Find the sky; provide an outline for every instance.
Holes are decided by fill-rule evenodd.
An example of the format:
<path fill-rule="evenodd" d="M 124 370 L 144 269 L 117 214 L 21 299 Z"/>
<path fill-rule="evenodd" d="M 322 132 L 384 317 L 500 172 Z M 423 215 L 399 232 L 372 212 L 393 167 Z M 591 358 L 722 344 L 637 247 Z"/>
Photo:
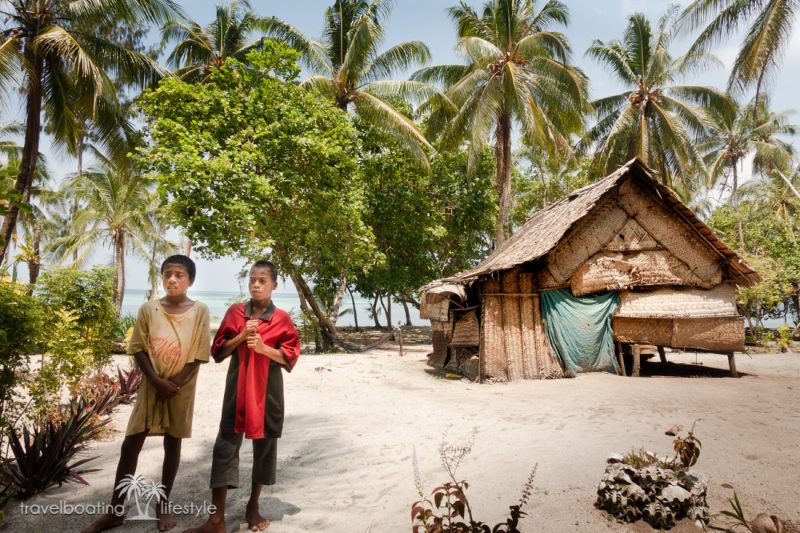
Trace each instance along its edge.
<path fill-rule="evenodd" d="M 590 80 L 590 97 L 595 98 L 619 93 L 625 88 L 615 82 L 610 75 L 583 54 L 595 39 L 607 41 L 621 38 L 629 15 L 635 12 L 644 12 L 654 25 L 672 2 L 660 0 L 564 0 L 570 11 L 570 25 L 562 30 L 569 38 L 573 51 L 573 62 L 585 71 Z M 385 34 L 385 48 L 405 40 L 421 40 L 427 44 L 432 54 L 431 64 L 463 63 L 455 50 L 456 32 L 446 10 L 457 0 L 396 0 Z M 321 35 L 324 10 L 333 0 L 251 0 L 252 9 L 263 16 L 276 16 L 293 25 L 311 38 Z M 797 89 L 800 85 L 800 22 L 797 22 L 793 37 L 779 71 L 770 88 L 773 110 L 800 109 L 800 100 L 797 96 Z M 243 261 L 230 258 L 211 261 L 195 258 L 198 262 L 198 277 L 194 289 L 207 290 L 238 291 L 237 273 L 245 266 Z M 732 37 L 713 51 L 726 67 L 698 74 L 685 81 L 690 84 L 724 86 L 727 79 L 727 69 L 732 63 L 741 39 Z M 204 25 L 213 19 L 215 0 L 178 0 L 188 17 Z M 54 176 L 62 176 L 74 171 L 75 163 L 52 152 L 46 139 L 42 146 Z M 128 288 L 147 288 L 145 264 L 130 258 L 127 263 Z M 671 50 L 675 55 L 688 49 L 692 35 L 676 40 Z M 95 257 L 98 262 L 110 262 L 111 248 L 99 251 Z M 468 0 L 469 4 L 478 9 L 484 1 Z M 21 114 L 21 108 L 10 112 Z M 799 114 L 794 119 L 800 121 Z"/>

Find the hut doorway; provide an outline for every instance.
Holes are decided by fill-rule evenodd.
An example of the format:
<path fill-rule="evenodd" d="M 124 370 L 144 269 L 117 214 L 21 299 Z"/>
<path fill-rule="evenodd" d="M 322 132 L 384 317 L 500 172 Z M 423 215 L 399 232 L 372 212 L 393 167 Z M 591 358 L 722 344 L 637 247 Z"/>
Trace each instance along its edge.
<path fill-rule="evenodd" d="M 580 372 L 603 371 L 618 372 L 619 368 L 615 355 L 611 321 L 611 317 L 619 304 L 619 294 L 614 292 L 578 297 L 574 296 L 568 288 L 541 292 L 541 309 L 549 342 L 568 376 L 573 376 Z"/>

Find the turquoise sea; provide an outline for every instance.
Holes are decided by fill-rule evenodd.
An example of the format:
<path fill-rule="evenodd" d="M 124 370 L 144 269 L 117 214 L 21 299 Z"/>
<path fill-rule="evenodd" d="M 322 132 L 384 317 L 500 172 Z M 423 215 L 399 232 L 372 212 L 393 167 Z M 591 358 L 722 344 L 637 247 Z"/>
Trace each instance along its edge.
<path fill-rule="evenodd" d="M 220 321 L 229 305 L 238 301 L 242 301 L 243 296 L 238 292 L 189 290 L 189 297 L 204 302 L 209 308 L 211 315 L 211 322 L 216 323 Z M 126 289 L 123 300 L 122 315 L 130 314 L 135 315 L 139 307 L 145 300 L 147 291 L 142 289 Z M 294 313 L 300 313 L 299 299 L 296 293 L 277 292 L 273 294 L 273 300 L 276 306 L 289 312 Z M 355 302 L 359 327 L 373 326 L 374 322 L 370 317 L 369 302 L 356 294 Z M 346 294 L 340 310 L 349 312 L 339 317 L 337 324 L 341 326 L 353 326 L 352 303 L 348 293 Z M 399 321 L 405 322 L 405 314 L 402 306 L 395 304 L 392 308 L 392 320 L 395 324 Z M 412 321 L 413 325 L 429 325 L 429 320 L 419 318 L 419 313 L 413 306 L 409 306 Z M 380 322 L 384 326 L 386 321 L 381 311 Z"/>

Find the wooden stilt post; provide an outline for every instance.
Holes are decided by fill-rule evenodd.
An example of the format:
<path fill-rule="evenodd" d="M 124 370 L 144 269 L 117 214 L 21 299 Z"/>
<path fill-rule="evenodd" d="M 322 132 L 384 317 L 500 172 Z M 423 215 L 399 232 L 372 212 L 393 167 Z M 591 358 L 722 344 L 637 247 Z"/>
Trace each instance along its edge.
<path fill-rule="evenodd" d="M 615 351 L 618 358 L 619 366 L 619 375 L 626 376 L 626 370 L 623 351 L 621 343 L 619 341 L 615 341 Z"/>
<path fill-rule="evenodd" d="M 666 364 L 667 362 L 666 356 L 665 354 L 665 350 L 663 346 L 657 346 L 658 353 L 662 364 Z"/>
<path fill-rule="evenodd" d="M 640 377 L 640 363 L 641 349 L 639 344 L 632 344 L 632 354 L 633 358 L 632 365 L 632 377 Z"/>
<path fill-rule="evenodd" d="M 730 372 L 732 377 L 738 377 L 738 373 L 736 367 L 735 360 L 735 356 L 733 352 L 726 353 L 728 357 Z"/>

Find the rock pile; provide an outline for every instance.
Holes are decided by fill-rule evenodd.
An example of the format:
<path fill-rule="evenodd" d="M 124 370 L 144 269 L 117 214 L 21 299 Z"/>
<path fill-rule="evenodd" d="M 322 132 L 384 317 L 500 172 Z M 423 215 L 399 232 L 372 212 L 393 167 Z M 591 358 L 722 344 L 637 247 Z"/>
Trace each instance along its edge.
<path fill-rule="evenodd" d="M 686 518 L 693 520 L 701 527 L 707 524 L 709 519 L 709 510 L 706 503 L 707 481 L 700 475 L 685 469 L 665 467 L 666 462 L 651 464 L 638 468 L 625 463 L 623 456 L 615 454 L 609 457 L 603 478 L 598 486 L 596 506 L 606 511 L 618 519 L 630 522 L 642 519 L 657 529 L 670 529 L 679 520 Z"/>

